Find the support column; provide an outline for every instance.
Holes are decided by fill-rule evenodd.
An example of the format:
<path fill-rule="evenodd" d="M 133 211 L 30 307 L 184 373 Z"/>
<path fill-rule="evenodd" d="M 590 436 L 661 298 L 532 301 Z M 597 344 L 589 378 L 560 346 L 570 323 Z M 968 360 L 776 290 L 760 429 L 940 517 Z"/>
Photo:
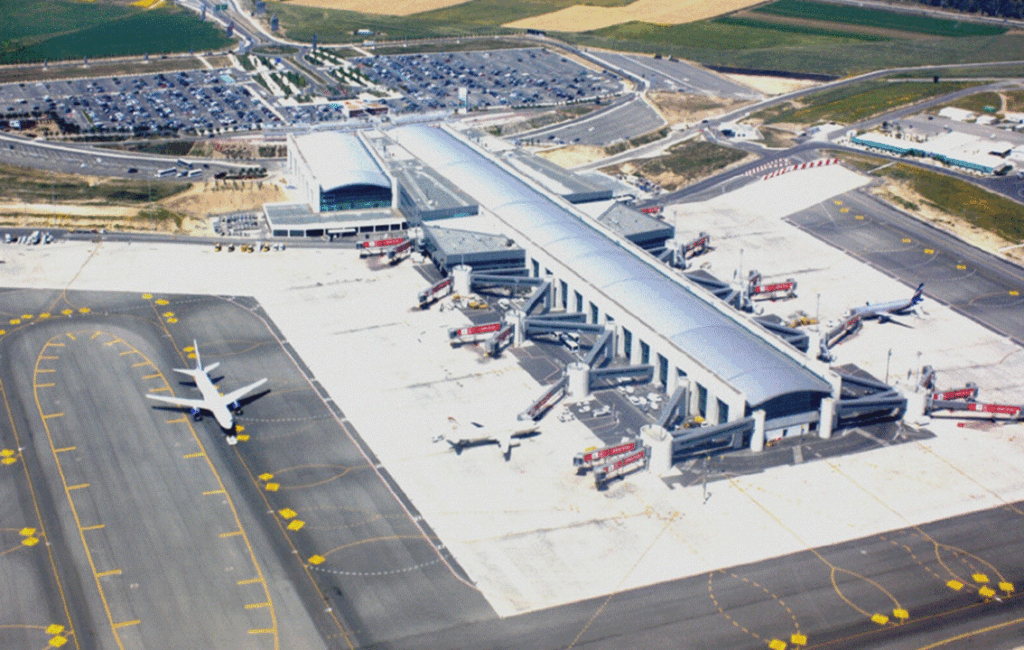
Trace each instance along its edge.
<path fill-rule="evenodd" d="M 752 435 L 750 449 L 754 452 L 759 452 L 763 451 L 765 440 L 765 421 L 766 415 L 764 411 L 759 409 L 753 412 L 753 416 L 755 421 L 754 427 L 754 431 Z"/>
<path fill-rule="evenodd" d="M 589 375 L 590 369 L 586 364 L 577 361 L 571 363 L 566 366 L 566 372 L 568 376 L 568 393 L 573 401 L 581 401 L 589 397 L 590 391 L 589 383 L 590 379 Z"/>
<path fill-rule="evenodd" d="M 525 313 L 519 309 L 515 309 L 514 311 L 510 312 L 511 320 L 514 324 L 514 347 L 521 347 L 525 340 L 525 324 L 524 326 Z"/>
<path fill-rule="evenodd" d="M 453 283 L 453 292 L 461 296 L 468 296 L 471 292 L 471 277 L 472 267 L 465 265 L 457 265 L 452 269 Z"/>
<path fill-rule="evenodd" d="M 913 426 L 923 426 L 928 424 L 932 420 L 926 412 L 927 401 L 929 396 L 927 392 L 908 392 L 904 394 L 907 401 L 907 406 L 906 411 L 903 417 L 904 422 Z"/>
<path fill-rule="evenodd" d="M 830 439 L 832 435 L 835 415 L 835 399 L 831 398 L 823 398 L 821 402 L 820 413 L 818 428 L 818 434 L 821 439 Z"/>
<path fill-rule="evenodd" d="M 667 474 L 673 468 L 672 449 L 672 437 L 664 428 L 654 424 L 650 424 L 640 427 L 641 439 L 645 445 L 650 446 L 651 454 L 649 467 L 651 471 L 660 476 Z"/>

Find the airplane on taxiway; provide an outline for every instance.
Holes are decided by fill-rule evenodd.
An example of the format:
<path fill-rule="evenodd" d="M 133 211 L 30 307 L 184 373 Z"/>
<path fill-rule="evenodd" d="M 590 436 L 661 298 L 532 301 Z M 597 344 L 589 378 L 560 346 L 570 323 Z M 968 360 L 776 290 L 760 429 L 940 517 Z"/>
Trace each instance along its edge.
<path fill-rule="evenodd" d="M 191 377 L 202 395 L 200 399 L 181 398 L 150 394 L 145 395 L 149 399 L 187 408 L 197 421 L 202 419 L 202 411 L 207 411 L 212 414 L 227 436 L 228 444 L 236 444 L 237 440 L 233 415 L 241 415 L 242 409 L 239 400 L 252 391 L 267 382 L 267 377 L 231 392 L 226 395 L 222 395 L 209 377 L 209 373 L 220 365 L 219 361 L 203 368 L 197 342 L 194 341 L 196 360 L 196 367 L 192 369 L 173 368 L 175 372 Z"/>

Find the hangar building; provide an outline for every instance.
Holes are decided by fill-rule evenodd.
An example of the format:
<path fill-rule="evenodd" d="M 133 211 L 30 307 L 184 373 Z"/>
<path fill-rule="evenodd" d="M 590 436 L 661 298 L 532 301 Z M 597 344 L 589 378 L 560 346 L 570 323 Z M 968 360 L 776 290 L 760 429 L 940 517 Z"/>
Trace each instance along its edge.
<path fill-rule="evenodd" d="M 685 384 L 694 400 L 689 407 L 713 423 L 733 421 L 763 410 L 767 432 L 817 421 L 831 422 L 832 399 L 839 396 L 839 378 L 786 345 L 664 267 L 620 233 L 589 217 L 560 197 L 539 190 L 516 171 L 501 165 L 487 153 L 445 129 L 418 125 L 395 128 L 388 133 L 402 147 L 471 197 L 482 209 L 498 218 L 506 235 L 524 249 L 527 268 L 532 276 L 551 279 L 554 307 L 587 314 L 589 323 L 606 323 L 617 328 L 617 352 L 636 364 L 653 364 L 656 379 L 669 391 Z"/>

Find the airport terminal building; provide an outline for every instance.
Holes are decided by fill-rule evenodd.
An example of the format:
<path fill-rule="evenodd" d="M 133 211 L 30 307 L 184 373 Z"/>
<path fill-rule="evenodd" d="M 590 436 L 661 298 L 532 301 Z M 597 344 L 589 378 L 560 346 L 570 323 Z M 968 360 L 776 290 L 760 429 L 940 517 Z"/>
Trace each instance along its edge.
<path fill-rule="evenodd" d="M 766 431 L 832 420 L 832 397 L 839 395 L 839 378 L 655 260 L 639 246 L 597 219 L 588 216 L 567 200 L 544 190 L 514 169 L 498 162 L 495 156 L 446 129 L 419 125 L 394 128 L 388 134 L 402 147 L 478 203 L 482 214 L 494 216 L 504 234 L 524 250 L 529 275 L 549 279 L 553 293 L 552 308 L 586 314 L 587 322 L 604 324 L 616 330 L 617 353 L 635 364 L 650 364 L 654 369 L 654 380 L 670 391 L 685 385 L 691 398 L 688 408 L 713 423 L 731 422 L 763 411 Z"/>

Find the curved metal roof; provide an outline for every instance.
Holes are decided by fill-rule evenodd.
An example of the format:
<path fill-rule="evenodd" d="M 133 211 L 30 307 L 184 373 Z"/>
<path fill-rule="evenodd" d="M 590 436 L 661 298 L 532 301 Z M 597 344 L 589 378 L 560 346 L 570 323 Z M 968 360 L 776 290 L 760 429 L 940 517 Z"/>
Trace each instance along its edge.
<path fill-rule="evenodd" d="M 296 137 L 295 141 L 301 157 L 306 161 L 322 191 L 329 191 L 347 186 L 358 185 L 368 185 L 391 189 L 390 179 L 381 169 L 362 141 L 355 135 L 326 131 Z"/>
<path fill-rule="evenodd" d="M 397 142 L 549 254 L 564 263 L 625 310 L 670 341 L 703 366 L 744 394 L 752 407 L 790 393 L 832 393 L 829 383 L 693 292 L 652 267 L 649 262 L 625 248 L 446 131 L 438 128 L 418 125 L 396 128 L 390 132 Z"/>

